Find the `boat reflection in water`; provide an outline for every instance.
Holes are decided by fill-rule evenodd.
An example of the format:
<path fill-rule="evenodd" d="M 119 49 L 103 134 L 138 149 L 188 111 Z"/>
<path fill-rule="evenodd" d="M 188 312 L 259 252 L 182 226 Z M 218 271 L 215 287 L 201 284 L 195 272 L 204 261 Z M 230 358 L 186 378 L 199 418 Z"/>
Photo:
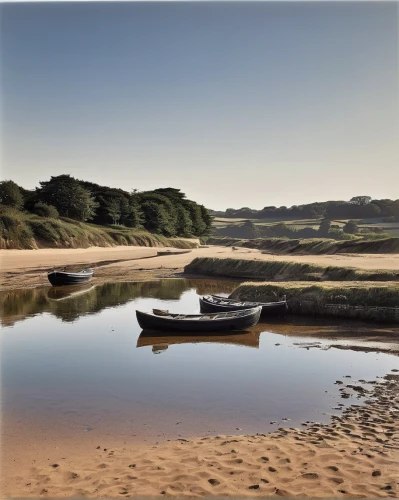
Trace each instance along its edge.
<path fill-rule="evenodd" d="M 91 283 L 87 283 L 79 285 L 64 286 L 54 287 L 50 288 L 47 293 L 47 298 L 51 301 L 60 301 L 75 297 L 83 294 L 89 291 L 94 289 L 96 287 Z"/>
<path fill-rule="evenodd" d="M 230 345 L 234 345 L 254 348 L 259 349 L 259 342 L 260 332 L 239 333 L 235 334 L 228 333 L 223 335 L 219 332 L 215 332 L 213 335 L 210 331 L 208 335 L 194 335 L 191 333 L 183 334 L 179 332 L 179 334 L 175 336 L 171 335 L 161 336 L 154 333 L 142 331 L 138 338 L 136 347 L 144 347 L 152 346 L 152 350 L 154 354 L 159 354 L 167 350 L 169 346 L 176 344 L 188 344 L 211 343 L 216 343 Z"/>

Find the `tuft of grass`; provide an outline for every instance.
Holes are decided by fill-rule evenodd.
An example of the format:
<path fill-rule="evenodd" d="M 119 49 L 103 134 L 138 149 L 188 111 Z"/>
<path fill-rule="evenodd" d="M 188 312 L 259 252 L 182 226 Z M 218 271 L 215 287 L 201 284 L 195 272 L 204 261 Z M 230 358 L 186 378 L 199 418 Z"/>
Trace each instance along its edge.
<path fill-rule="evenodd" d="M 236 278 L 253 279 L 268 281 L 297 281 L 301 280 L 308 281 L 399 281 L 399 273 L 395 271 L 375 270 L 361 270 L 356 268 L 331 266 L 325 267 L 313 264 L 279 261 L 256 261 L 244 259 L 226 259 L 204 257 L 200 258 L 196 258 L 184 268 L 184 272 L 188 274 L 195 274 Z"/>

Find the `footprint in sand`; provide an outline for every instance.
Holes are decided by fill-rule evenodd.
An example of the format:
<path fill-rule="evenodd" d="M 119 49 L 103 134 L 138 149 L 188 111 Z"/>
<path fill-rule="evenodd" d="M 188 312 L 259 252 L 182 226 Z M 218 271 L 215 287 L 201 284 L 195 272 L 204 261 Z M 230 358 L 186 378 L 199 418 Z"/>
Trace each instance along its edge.
<path fill-rule="evenodd" d="M 302 479 L 303 478 L 310 479 L 314 480 L 312 479 L 318 479 L 318 474 L 314 473 L 305 473 L 301 474 Z"/>
<path fill-rule="evenodd" d="M 341 484 L 345 481 L 341 478 L 337 478 L 333 477 L 328 479 L 331 479 L 329 480 L 335 483 L 336 484 Z"/>
<path fill-rule="evenodd" d="M 68 476 L 69 479 L 75 479 L 79 477 L 77 473 L 71 472 Z"/>
<path fill-rule="evenodd" d="M 220 481 L 216 480 L 218 479 L 210 478 L 212 479 L 208 479 L 208 481 L 212 486 L 216 486 L 220 484 Z"/>

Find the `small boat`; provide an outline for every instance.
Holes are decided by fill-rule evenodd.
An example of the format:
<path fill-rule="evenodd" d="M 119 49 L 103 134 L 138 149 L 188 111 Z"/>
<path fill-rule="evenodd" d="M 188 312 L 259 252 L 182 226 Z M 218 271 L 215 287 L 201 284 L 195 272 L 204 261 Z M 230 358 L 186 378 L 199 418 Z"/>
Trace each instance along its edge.
<path fill-rule="evenodd" d="M 266 303 L 256 302 L 249 302 L 212 295 L 199 297 L 201 312 L 206 313 L 243 310 L 260 306 L 262 310 L 261 315 L 264 316 L 275 316 L 284 315 L 287 313 L 288 307 L 286 299 L 279 301 Z"/>
<path fill-rule="evenodd" d="M 59 271 L 55 270 L 48 273 L 48 278 L 51 284 L 55 286 L 74 285 L 84 283 L 90 280 L 94 273 L 94 269 L 87 269 L 79 272 L 67 272 Z"/>
<path fill-rule="evenodd" d="M 139 325 L 143 330 L 181 332 L 187 334 L 187 332 L 200 332 L 231 331 L 244 330 L 257 324 L 259 320 L 261 312 L 261 307 L 255 307 L 250 309 L 212 314 L 198 314 L 194 315 L 178 314 L 169 313 L 169 311 L 162 311 L 156 310 L 152 314 L 143 312 L 136 310 L 136 314 Z"/>

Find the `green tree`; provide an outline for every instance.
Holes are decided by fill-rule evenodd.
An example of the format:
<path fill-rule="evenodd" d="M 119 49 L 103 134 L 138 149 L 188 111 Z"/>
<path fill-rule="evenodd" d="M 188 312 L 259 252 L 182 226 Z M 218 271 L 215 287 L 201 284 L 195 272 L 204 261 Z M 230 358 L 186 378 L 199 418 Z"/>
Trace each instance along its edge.
<path fill-rule="evenodd" d="M 79 186 L 79 182 L 69 175 L 61 175 L 56 177 L 52 176 L 49 181 L 40 182 L 40 187 L 38 191 L 38 196 L 43 202 L 56 207 L 61 216 L 72 217 L 74 212 L 76 197 L 76 193 Z"/>
<path fill-rule="evenodd" d="M 202 219 L 205 225 L 205 229 L 203 231 L 202 236 L 207 236 L 212 233 L 212 228 L 213 218 L 209 211 L 205 206 L 201 205 L 200 206 L 200 207 Z"/>
<path fill-rule="evenodd" d="M 148 201 L 140 205 L 144 215 L 144 226 L 148 231 L 167 236 L 174 236 L 174 229 L 169 216 L 165 208 L 160 204 L 153 201 Z"/>
<path fill-rule="evenodd" d="M 89 220 L 93 219 L 94 216 L 99 205 L 95 200 L 95 199 L 88 190 L 78 185 L 74 192 L 74 202 L 73 217 L 83 222 Z"/>
<path fill-rule="evenodd" d="M 119 200 L 114 198 L 108 204 L 106 208 L 107 212 L 109 216 L 112 220 L 113 224 L 117 224 L 121 216 L 121 208 Z"/>
<path fill-rule="evenodd" d="M 331 228 L 331 224 L 330 220 L 326 219 L 324 219 L 320 224 L 318 231 L 321 236 L 324 237 L 328 237 Z"/>
<path fill-rule="evenodd" d="M 130 207 L 130 211 L 128 216 L 126 216 L 125 221 L 125 225 L 128 227 L 134 228 L 138 228 L 142 227 L 144 220 L 144 215 L 141 209 L 138 205 L 133 205 L 131 206 Z"/>
<path fill-rule="evenodd" d="M 207 235 L 207 225 L 204 221 L 202 217 L 202 213 L 201 208 L 199 205 L 192 201 L 188 201 L 185 206 L 188 209 L 192 223 L 192 231 L 193 235 L 198 236 Z"/>
<path fill-rule="evenodd" d="M 100 205 L 95 200 L 90 191 L 81 186 L 80 182 L 69 175 L 62 175 L 54 177 L 53 175 L 49 181 L 40 182 L 40 187 L 38 191 L 38 196 L 40 200 L 48 204 L 56 207 L 60 215 L 76 219 L 82 221 L 90 220 L 94 217 L 96 208 Z"/>
<path fill-rule="evenodd" d="M 189 211 L 185 209 L 182 205 L 179 204 L 176 209 L 177 213 L 176 231 L 178 236 L 187 237 L 192 236 L 192 223 Z"/>
<path fill-rule="evenodd" d="M 358 232 L 358 227 L 356 222 L 352 220 L 350 220 L 342 228 L 345 233 L 350 234 L 354 234 Z"/>
<path fill-rule="evenodd" d="M 371 202 L 372 198 L 369 196 L 356 196 L 351 198 L 350 202 L 354 204 L 362 206 L 367 204 Z"/>
<path fill-rule="evenodd" d="M 0 203 L 4 205 L 10 206 L 17 209 L 21 209 L 24 203 L 24 199 L 19 186 L 11 180 L 0 181 Z"/>

